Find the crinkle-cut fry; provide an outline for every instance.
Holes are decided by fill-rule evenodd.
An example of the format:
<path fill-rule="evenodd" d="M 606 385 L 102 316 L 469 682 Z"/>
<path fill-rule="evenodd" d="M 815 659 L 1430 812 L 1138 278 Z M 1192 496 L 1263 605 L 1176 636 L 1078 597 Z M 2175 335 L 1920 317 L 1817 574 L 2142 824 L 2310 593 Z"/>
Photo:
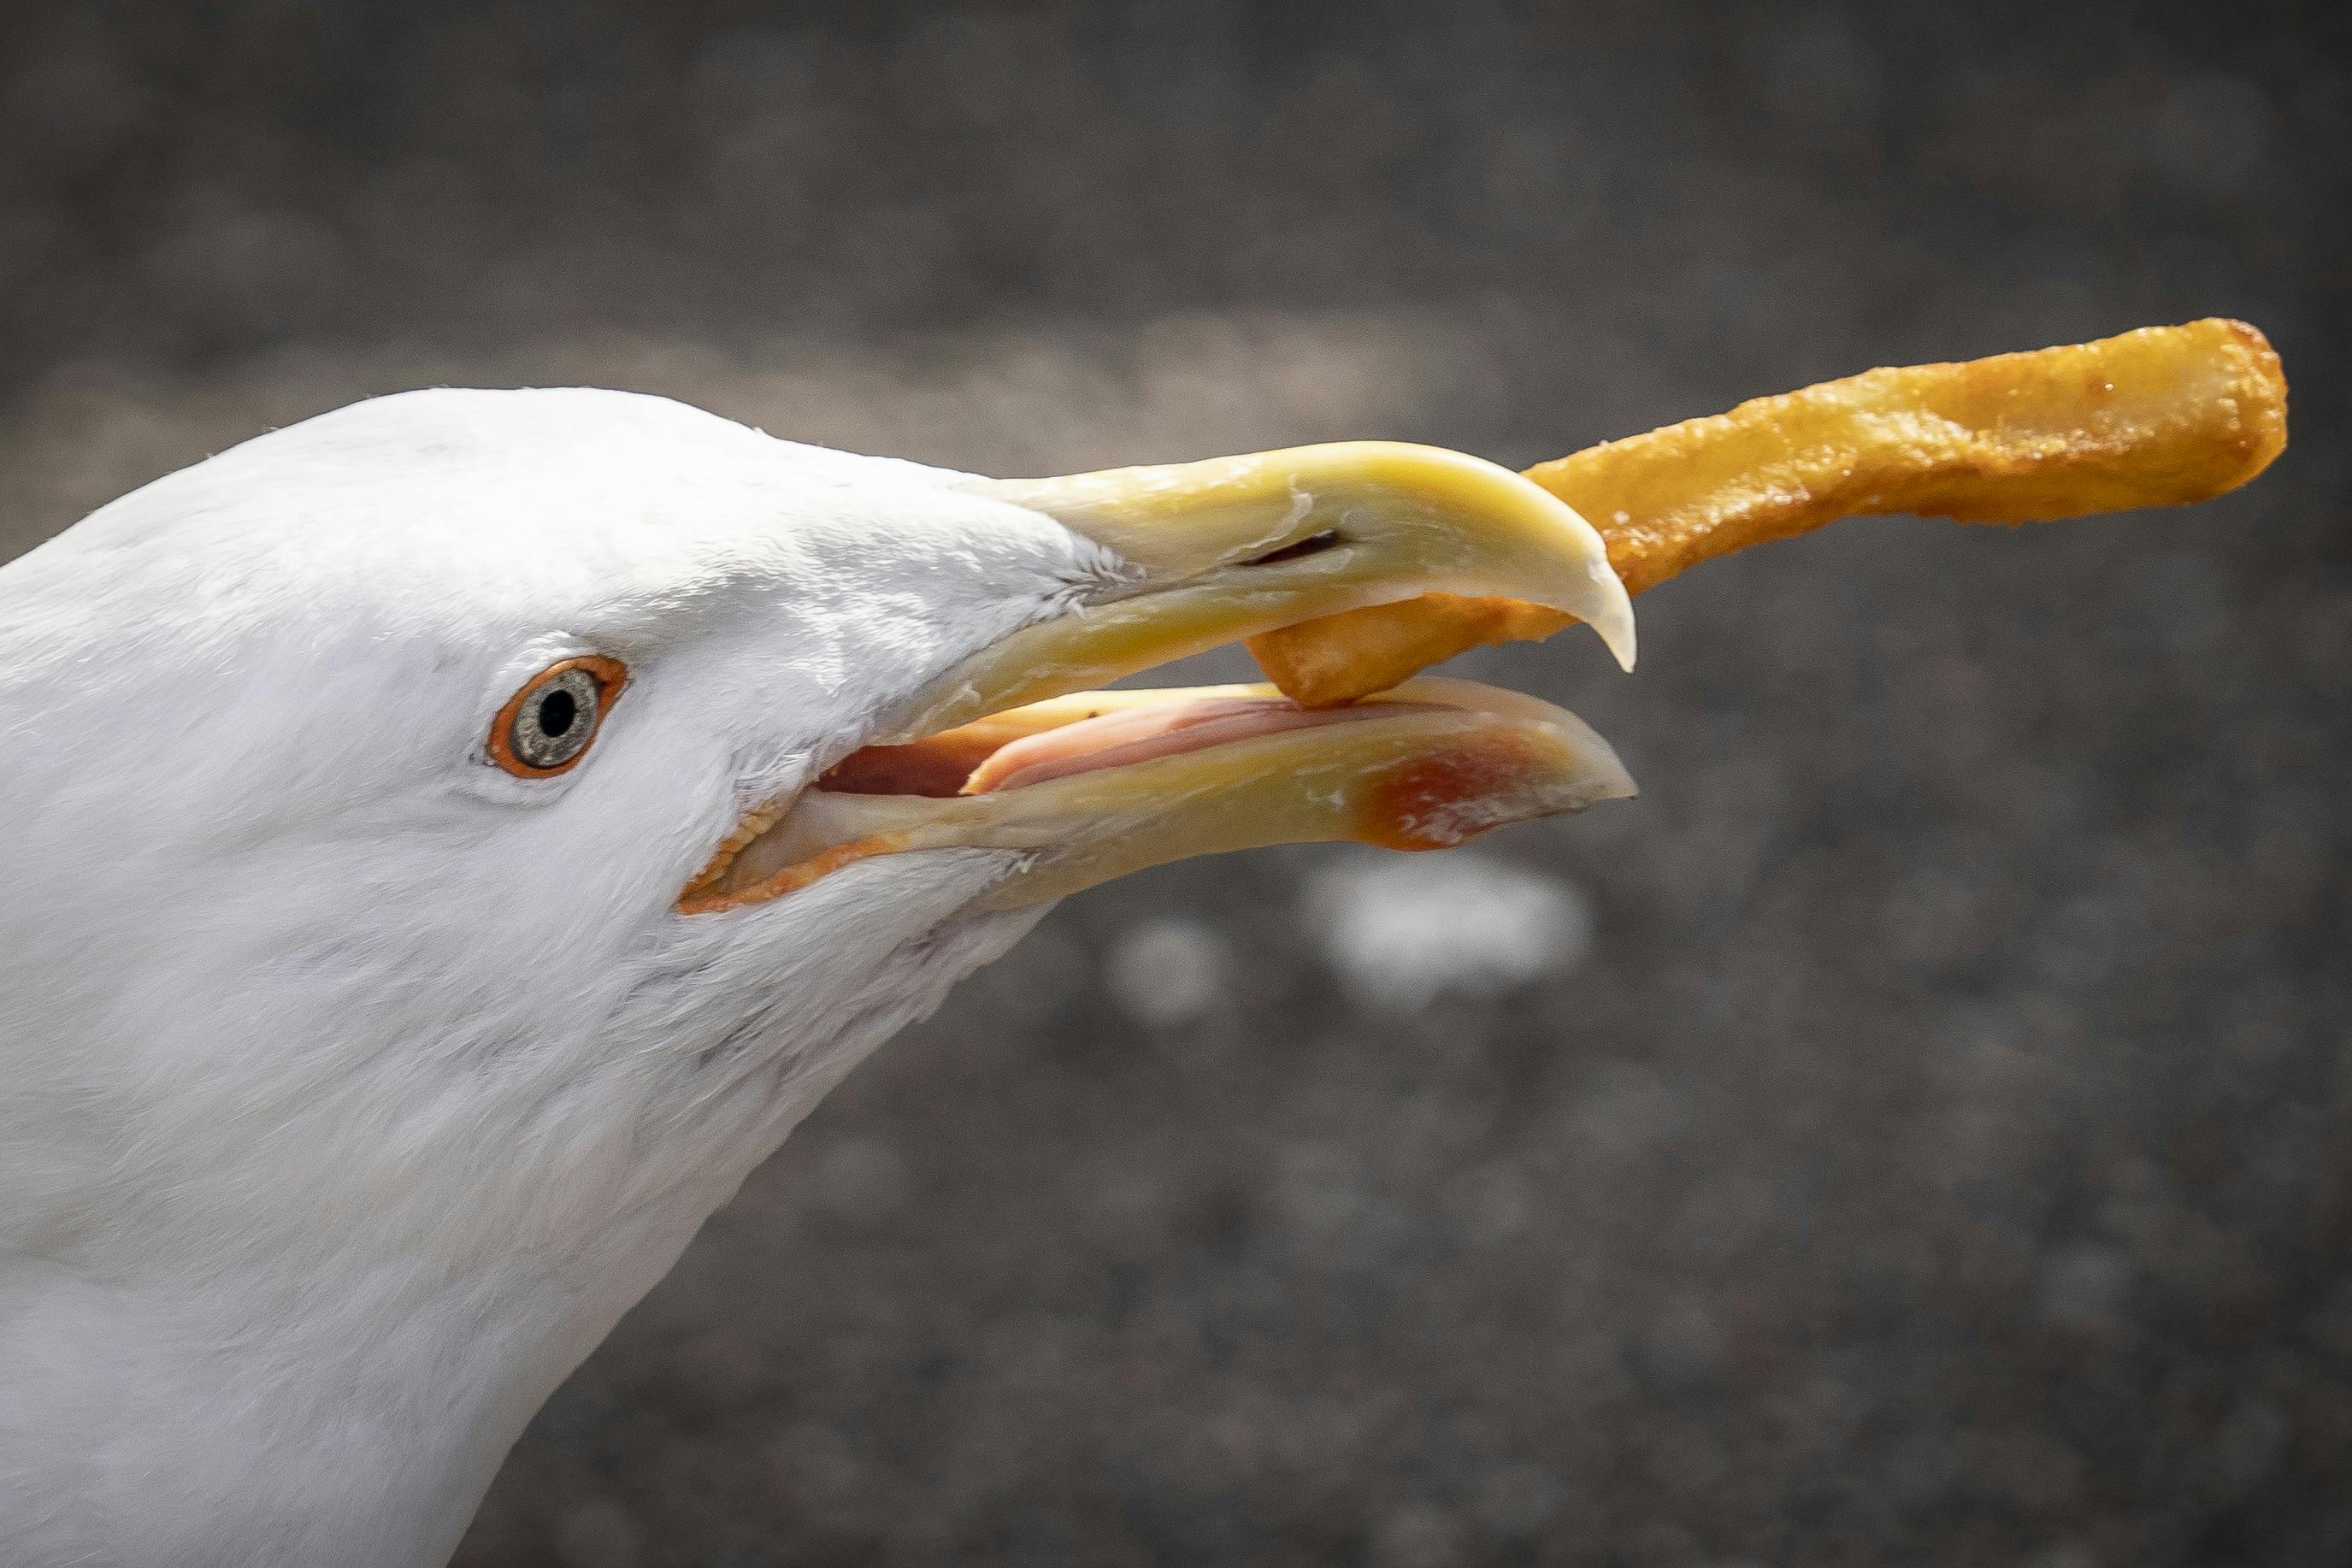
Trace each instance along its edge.
<path fill-rule="evenodd" d="M 2179 326 L 2147 328 L 2095 342 L 1964 362 L 1877 369 L 1587 449 L 1527 471 L 1595 525 L 1627 590 L 1638 594 L 1708 558 L 1863 513 L 1897 512 L 2010 524 L 2210 499 L 2252 479 L 2285 447 L 2285 384 L 2278 358 L 2260 331 L 2242 322 L 2211 317 Z M 1479 644 L 1546 637 L 1570 624 L 1567 615 L 1520 601 L 1435 594 L 1307 621 L 1248 641 L 1269 679 L 1304 706 L 1328 706 L 1385 689 L 1432 664 Z"/>

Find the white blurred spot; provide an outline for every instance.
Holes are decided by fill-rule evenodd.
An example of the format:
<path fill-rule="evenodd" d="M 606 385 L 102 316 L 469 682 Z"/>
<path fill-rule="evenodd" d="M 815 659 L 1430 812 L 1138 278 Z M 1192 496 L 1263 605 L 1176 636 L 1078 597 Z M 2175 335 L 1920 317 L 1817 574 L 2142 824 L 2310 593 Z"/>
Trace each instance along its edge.
<path fill-rule="evenodd" d="M 1194 1022 L 1210 1013 L 1224 995 L 1230 966 L 1229 951 L 1223 938 L 1202 921 L 1183 917 L 1168 917 L 1146 922 L 1125 932 L 1115 942 L 1108 955 L 1106 980 L 1114 1001 L 1129 1016 L 1146 1026 L 1167 1027 Z"/>
<path fill-rule="evenodd" d="M 1315 875 L 1307 888 L 1306 913 L 1313 937 L 1352 999 L 1365 1007 L 1421 1009 L 1444 994 L 1490 997 L 1540 978 L 1571 971 L 1589 952 L 1593 925 L 1590 905 L 1580 890 L 1561 879 L 1454 850 L 1445 854 L 1345 860 Z"/>

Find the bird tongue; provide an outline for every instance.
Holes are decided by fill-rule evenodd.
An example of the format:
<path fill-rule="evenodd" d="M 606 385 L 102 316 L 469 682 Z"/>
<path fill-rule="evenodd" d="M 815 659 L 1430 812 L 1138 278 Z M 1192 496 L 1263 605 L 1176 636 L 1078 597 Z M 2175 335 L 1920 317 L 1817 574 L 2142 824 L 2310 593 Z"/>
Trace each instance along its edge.
<path fill-rule="evenodd" d="M 1077 773 L 1179 754 L 1239 740 L 1366 719 L 1393 717 L 1402 710 L 1428 706 L 1402 704 L 1307 710 L 1281 697 L 1203 698 L 1116 711 L 1020 738 L 994 752 L 971 773 L 960 793 L 976 795 L 1019 788 Z"/>
<path fill-rule="evenodd" d="M 845 757 L 818 781 L 820 789 L 841 794 L 941 798 L 1003 792 L 1079 773 L 1198 751 L 1230 742 L 1420 710 L 1429 705 L 1396 702 L 1308 710 L 1272 692 L 1186 696 L 1143 691 L 1082 693 L 986 719 L 913 742 L 869 746 Z"/>

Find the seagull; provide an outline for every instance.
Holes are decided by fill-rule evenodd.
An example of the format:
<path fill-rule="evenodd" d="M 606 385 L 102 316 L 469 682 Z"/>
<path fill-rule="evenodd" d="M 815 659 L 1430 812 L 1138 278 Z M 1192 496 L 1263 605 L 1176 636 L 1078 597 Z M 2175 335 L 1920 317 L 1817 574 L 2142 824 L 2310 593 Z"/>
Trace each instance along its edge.
<path fill-rule="evenodd" d="M 1597 533 L 1564 502 L 1507 469 L 1436 448 L 1357 442 L 1049 479 L 1002 480 L 795 444 L 667 399 L 593 389 L 433 390 L 366 401 L 258 437 L 114 500 L 0 575 L 0 1542 L 16 1568 L 444 1563 L 530 1416 L 835 1082 L 1070 893 L 1147 864 L 1275 842 L 1349 838 L 1414 849 L 1633 793 L 1608 744 L 1567 712 L 1514 693 L 1427 679 L 1345 708 L 1303 709 L 1265 688 L 1092 690 L 1181 656 L 1321 616 L 1433 592 L 1508 595 L 1572 614 L 1631 665 L 1633 618 Z"/>

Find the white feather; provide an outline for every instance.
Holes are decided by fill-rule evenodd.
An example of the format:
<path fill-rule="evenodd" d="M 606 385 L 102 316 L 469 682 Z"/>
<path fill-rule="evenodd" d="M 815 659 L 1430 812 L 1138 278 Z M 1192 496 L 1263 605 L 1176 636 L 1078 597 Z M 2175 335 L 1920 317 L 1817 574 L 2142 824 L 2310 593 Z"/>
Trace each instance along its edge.
<path fill-rule="evenodd" d="M 121 498 L 0 575 L 0 1560 L 12 1564 L 437 1564 L 530 1414 L 817 1099 L 862 1057 L 1037 918 L 968 910 L 1010 862 L 981 850 L 880 858 L 770 905 L 682 919 L 673 898 L 748 805 L 810 778 L 971 653 L 1055 610 L 1112 563 L 1049 519 L 963 492 L 931 469 L 795 446 L 655 397 L 573 391 L 409 393 L 273 433 Z M 591 649 L 627 660 L 633 678 L 585 764 L 554 780 L 517 781 L 487 763 L 482 739 L 505 696 L 551 658 Z"/>

